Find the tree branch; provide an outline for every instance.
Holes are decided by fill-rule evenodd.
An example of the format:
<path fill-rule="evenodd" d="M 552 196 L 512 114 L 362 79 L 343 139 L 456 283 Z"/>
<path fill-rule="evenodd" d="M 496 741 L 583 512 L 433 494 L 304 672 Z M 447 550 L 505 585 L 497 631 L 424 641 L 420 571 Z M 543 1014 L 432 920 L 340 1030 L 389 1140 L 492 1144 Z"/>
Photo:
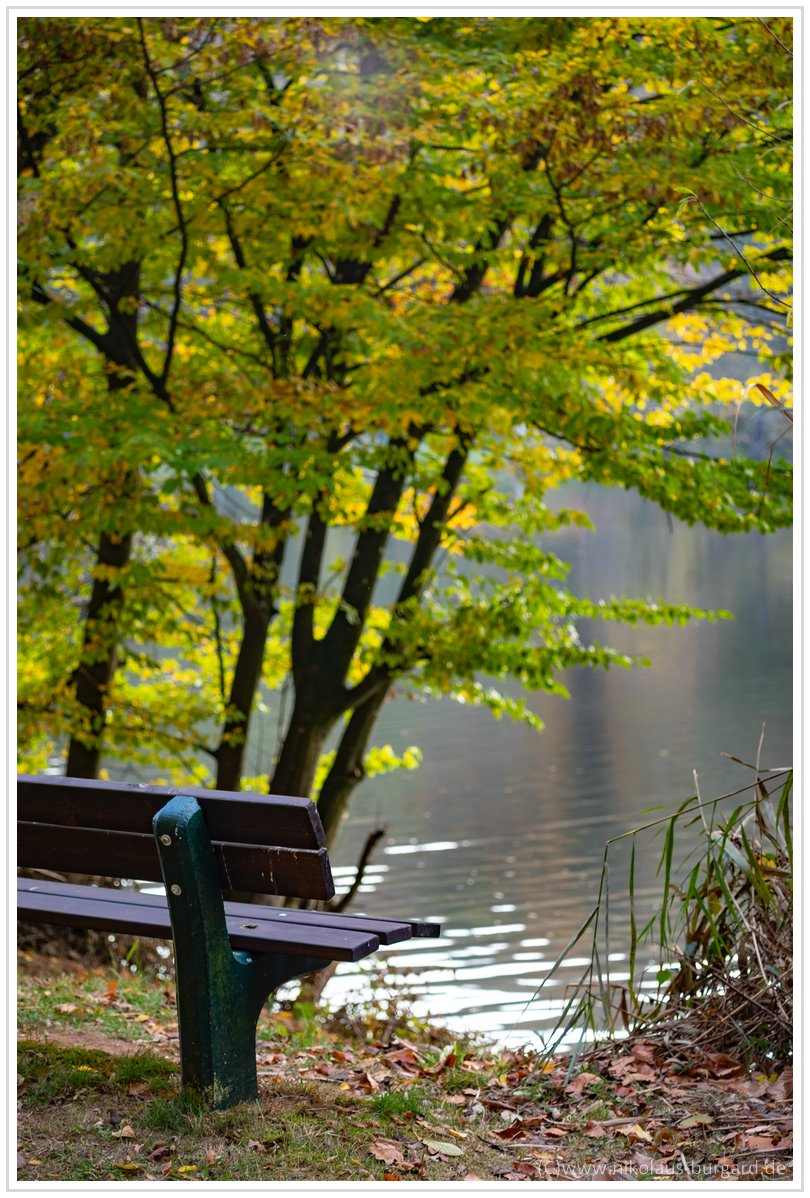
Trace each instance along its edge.
<path fill-rule="evenodd" d="M 180 233 L 181 245 L 173 283 L 174 299 L 166 339 L 166 349 L 163 368 L 159 377 L 163 387 L 167 385 L 172 363 L 179 315 L 182 303 L 182 278 L 188 253 L 189 241 L 187 225 L 180 197 L 177 161 L 169 130 L 166 100 L 162 93 L 147 49 L 142 18 L 137 16 L 137 21 L 142 52 L 145 68 L 153 86 L 159 106 L 162 134 L 168 157 L 172 200 Z"/>
<path fill-rule="evenodd" d="M 596 339 L 611 342 L 621 341 L 649 327 L 662 322 L 679 313 L 693 309 L 698 306 L 703 299 L 719 288 L 747 273 L 746 269 L 741 267 L 728 270 L 703 284 L 681 292 L 683 298 L 677 302 L 657 309 L 638 318 L 627 325 L 600 336 Z M 781 261 L 789 259 L 791 255 L 787 249 L 777 249 L 762 256 L 765 261 Z M 660 302 L 651 299 L 649 303 Z"/>

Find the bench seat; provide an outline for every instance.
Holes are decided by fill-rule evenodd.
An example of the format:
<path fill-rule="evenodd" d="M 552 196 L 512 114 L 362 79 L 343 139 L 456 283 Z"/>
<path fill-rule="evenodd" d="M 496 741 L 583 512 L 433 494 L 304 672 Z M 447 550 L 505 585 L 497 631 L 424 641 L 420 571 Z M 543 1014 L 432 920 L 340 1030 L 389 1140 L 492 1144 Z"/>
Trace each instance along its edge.
<path fill-rule="evenodd" d="M 256 1021 L 269 994 L 288 981 L 340 961 L 357 962 L 385 945 L 439 935 L 439 925 L 426 921 L 351 915 L 312 908 L 333 898 L 335 889 L 322 826 L 314 803 L 304 798 L 147 786 L 67 778 L 22 776 L 18 780 L 18 865 L 28 872 L 16 881 L 19 918 L 153 938 L 171 938 L 173 943 L 183 1092 L 221 1109 L 258 1096 L 255 1047 Z M 53 872 L 108 878 L 125 884 L 111 887 L 55 880 Z M 304 901 L 283 907 L 236 900 L 245 893 Z M 135 882 L 162 882 L 164 894 L 153 894 L 131 885 Z"/>
<path fill-rule="evenodd" d="M 285 952 L 301 955 L 322 954 L 335 961 L 357 961 L 377 950 L 381 944 L 389 945 L 417 937 L 439 935 L 438 925 L 422 921 L 400 921 L 225 901 L 224 906 L 227 930 L 232 948 L 259 952 Z M 26 877 L 17 879 L 18 918 L 170 940 L 173 932 L 166 896 L 130 889 L 68 884 Z"/>

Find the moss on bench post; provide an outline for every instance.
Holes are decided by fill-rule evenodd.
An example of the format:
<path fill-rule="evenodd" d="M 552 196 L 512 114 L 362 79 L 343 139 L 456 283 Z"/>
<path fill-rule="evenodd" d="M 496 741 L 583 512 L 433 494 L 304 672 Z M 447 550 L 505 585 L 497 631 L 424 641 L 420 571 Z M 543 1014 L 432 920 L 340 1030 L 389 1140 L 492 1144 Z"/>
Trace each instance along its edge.
<path fill-rule="evenodd" d="M 176 796 L 154 816 L 153 825 L 166 889 L 174 942 L 178 1019 L 183 1091 L 216 1108 L 226 1108 L 257 1097 L 256 1046 L 256 1021 L 269 994 L 287 980 L 326 966 L 326 959 L 280 953 L 255 954 L 230 948 L 219 876 L 203 813 L 196 799 L 189 796 Z"/>

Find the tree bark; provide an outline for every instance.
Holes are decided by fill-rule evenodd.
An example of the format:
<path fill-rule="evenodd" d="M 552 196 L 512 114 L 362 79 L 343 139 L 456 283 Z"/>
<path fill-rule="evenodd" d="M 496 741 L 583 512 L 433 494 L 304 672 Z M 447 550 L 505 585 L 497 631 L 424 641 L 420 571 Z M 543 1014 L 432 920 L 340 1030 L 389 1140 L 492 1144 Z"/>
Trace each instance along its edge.
<path fill-rule="evenodd" d="M 251 711 L 260 680 L 267 636 L 272 612 L 257 604 L 245 611 L 243 632 L 233 676 L 222 737 L 216 754 L 217 765 L 216 788 L 223 790 L 239 790 Z"/>
<path fill-rule="evenodd" d="M 274 794 L 306 797 L 312 794 L 319 760 L 327 738 L 338 717 L 339 712 L 313 700 L 309 689 L 303 694 L 298 692 L 279 758 L 270 781 L 269 792 Z"/>
<path fill-rule="evenodd" d="M 118 579 L 95 578 L 86 615 L 80 663 L 74 673 L 74 693 L 80 709 L 82 728 L 74 731 L 69 743 L 66 770 L 68 777 L 97 778 L 107 718 L 109 694 L 117 663 L 120 617 L 125 595 Z M 120 572 L 130 560 L 133 539 L 131 532 L 118 535 L 102 531 L 96 558 L 97 565 Z"/>
<path fill-rule="evenodd" d="M 333 845 L 352 792 L 364 775 L 363 759 L 378 715 L 387 697 L 388 689 L 383 687 L 379 692 L 368 699 L 354 711 L 341 738 L 334 762 L 319 793 L 317 807 L 324 829 L 327 844 Z"/>

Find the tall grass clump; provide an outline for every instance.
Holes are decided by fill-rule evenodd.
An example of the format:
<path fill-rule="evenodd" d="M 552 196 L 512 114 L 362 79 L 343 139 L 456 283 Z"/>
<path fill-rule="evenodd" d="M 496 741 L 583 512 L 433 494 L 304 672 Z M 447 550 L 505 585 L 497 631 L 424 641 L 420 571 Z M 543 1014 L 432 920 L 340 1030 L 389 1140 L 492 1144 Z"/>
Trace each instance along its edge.
<path fill-rule="evenodd" d="M 746 1065 L 770 1071 L 789 1062 L 792 1054 L 792 915 L 793 911 L 792 770 L 764 770 L 740 761 L 755 773 L 753 782 L 737 791 L 704 802 L 696 780 L 696 792 L 670 813 L 606 842 L 596 905 L 550 971 L 544 986 L 575 949 L 587 951 L 587 963 L 578 981 L 567 989 L 563 1013 L 545 1047 L 549 1056 L 579 1029 L 578 1052 L 585 1040 L 620 1034 L 659 1034 L 688 1053 L 727 1053 Z M 628 960 L 621 983 L 611 979 L 608 946 L 615 943 L 615 925 L 611 930 L 610 869 L 612 850 L 622 842 L 630 847 L 626 887 L 621 887 L 625 904 L 629 893 Z M 657 865 L 658 899 L 639 916 L 640 902 L 636 892 L 637 865 L 652 833 L 662 839 Z"/>

